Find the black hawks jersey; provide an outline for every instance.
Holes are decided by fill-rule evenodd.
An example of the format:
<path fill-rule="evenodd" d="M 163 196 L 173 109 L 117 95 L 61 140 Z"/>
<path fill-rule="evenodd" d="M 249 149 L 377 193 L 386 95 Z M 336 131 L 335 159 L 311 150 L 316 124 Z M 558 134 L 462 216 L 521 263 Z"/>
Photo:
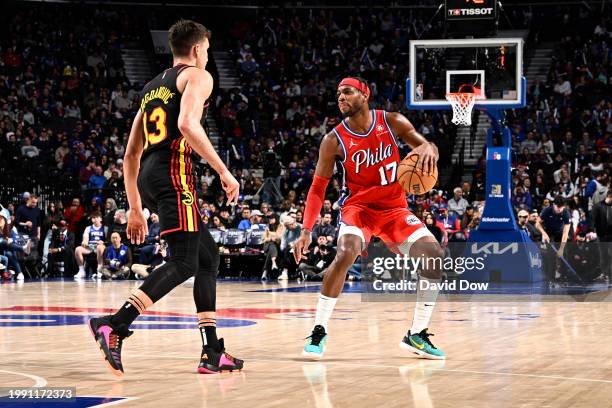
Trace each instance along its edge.
<path fill-rule="evenodd" d="M 176 86 L 177 76 L 189 66 L 181 64 L 164 71 L 148 83 L 143 89 L 140 104 L 143 123 L 143 151 L 138 182 L 138 186 L 144 205 L 152 211 L 158 212 L 160 219 L 161 235 L 176 231 L 198 231 L 200 213 L 197 203 L 192 156 L 193 150 L 179 131 L 178 124 L 181 100 L 181 96 Z"/>
<path fill-rule="evenodd" d="M 180 109 L 181 96 L 176 86 L 176 81 L 179 73 L 189 66 L 180 64 L 172 68 L 165 70 L 143 87 L 140 108 L 143 114 L 143 138 L 144 146 L 143 159 L 152 153 L 167 155 L 171 153 L 173 142 L 181 137 L 178 127 L 178 121 Z"/>

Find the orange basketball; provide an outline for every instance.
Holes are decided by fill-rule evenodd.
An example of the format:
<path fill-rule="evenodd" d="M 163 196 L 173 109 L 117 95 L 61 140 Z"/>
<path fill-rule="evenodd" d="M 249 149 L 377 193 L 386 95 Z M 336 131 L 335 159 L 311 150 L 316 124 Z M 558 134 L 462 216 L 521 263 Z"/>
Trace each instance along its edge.
<path fill-rule="evenodd" d="M 416 167 L 419 158 L 419 154 L 410 154 L 399 163 L 398 174 L 398 181 L 405 191 L 411 194 L 420 195 L 427 193 L 435 186 L 438 178 L 438 172 L 437 165 L 434 169 L 433 174 L 429 175 L 423 173 L 422 169 Z"/>

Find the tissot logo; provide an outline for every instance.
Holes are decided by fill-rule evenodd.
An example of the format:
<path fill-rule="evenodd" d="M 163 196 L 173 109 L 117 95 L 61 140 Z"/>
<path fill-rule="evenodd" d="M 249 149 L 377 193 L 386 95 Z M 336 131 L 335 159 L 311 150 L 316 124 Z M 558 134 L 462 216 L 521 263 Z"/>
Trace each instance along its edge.
<path fill-rule="evenodd" d="M 463 9 L 449 9 L 448 12 L 449 16 L 453 17 L 454 16 L 489 16 L 493 15 L 493 8 L 465 8 Z"/>

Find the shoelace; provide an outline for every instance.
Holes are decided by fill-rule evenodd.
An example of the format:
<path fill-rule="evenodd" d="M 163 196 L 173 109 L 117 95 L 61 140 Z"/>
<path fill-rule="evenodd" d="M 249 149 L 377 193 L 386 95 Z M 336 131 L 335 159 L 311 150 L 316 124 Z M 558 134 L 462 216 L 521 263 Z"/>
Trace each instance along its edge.
<path fill-rule="evenodd" d="M 429 339 L 430 336 L 434 336 L 434 334 L 429 333 L 424 330 L 417 334 L 434 349 L 436 348 Z"/>
<path fill-rule="evenodd" d="M 122 345 L 122 342 L 123 338 L 113 332 L 111 332 L 109 336 L 109 348 L 112 349 L 116 350 L 116 349 L 120 350 Z"/>
<path fill-rule="evenodd" d="M 314 331 L 313 331 L 311 335 L 306 338 L 306 339 L 310 338 L 311 340 L 311 344 L 317 346 L 321 341 L 326 334 L 324 332 Z"/>

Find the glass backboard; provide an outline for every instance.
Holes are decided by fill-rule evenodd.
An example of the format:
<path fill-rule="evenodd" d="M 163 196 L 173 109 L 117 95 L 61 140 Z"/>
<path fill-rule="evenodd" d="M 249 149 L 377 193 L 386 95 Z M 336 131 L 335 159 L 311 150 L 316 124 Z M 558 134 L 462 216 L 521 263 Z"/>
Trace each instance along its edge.
<path fill-rule="evenodd" d="M 408 108 L 425 109 L 449 109 L 450 105 L 445 96 L 450 92 L 458 92 L 461 85 L 472 85 L 477 94 L 475 108 L 494 107 L 501 109 L 523 107 L 525 102 L 525 81 L 522 70 L 523 52 L 523 40 L 519 38 L 487 38 L 477 39 L 410 40 L 410 74 L 406 86 Z"/>

